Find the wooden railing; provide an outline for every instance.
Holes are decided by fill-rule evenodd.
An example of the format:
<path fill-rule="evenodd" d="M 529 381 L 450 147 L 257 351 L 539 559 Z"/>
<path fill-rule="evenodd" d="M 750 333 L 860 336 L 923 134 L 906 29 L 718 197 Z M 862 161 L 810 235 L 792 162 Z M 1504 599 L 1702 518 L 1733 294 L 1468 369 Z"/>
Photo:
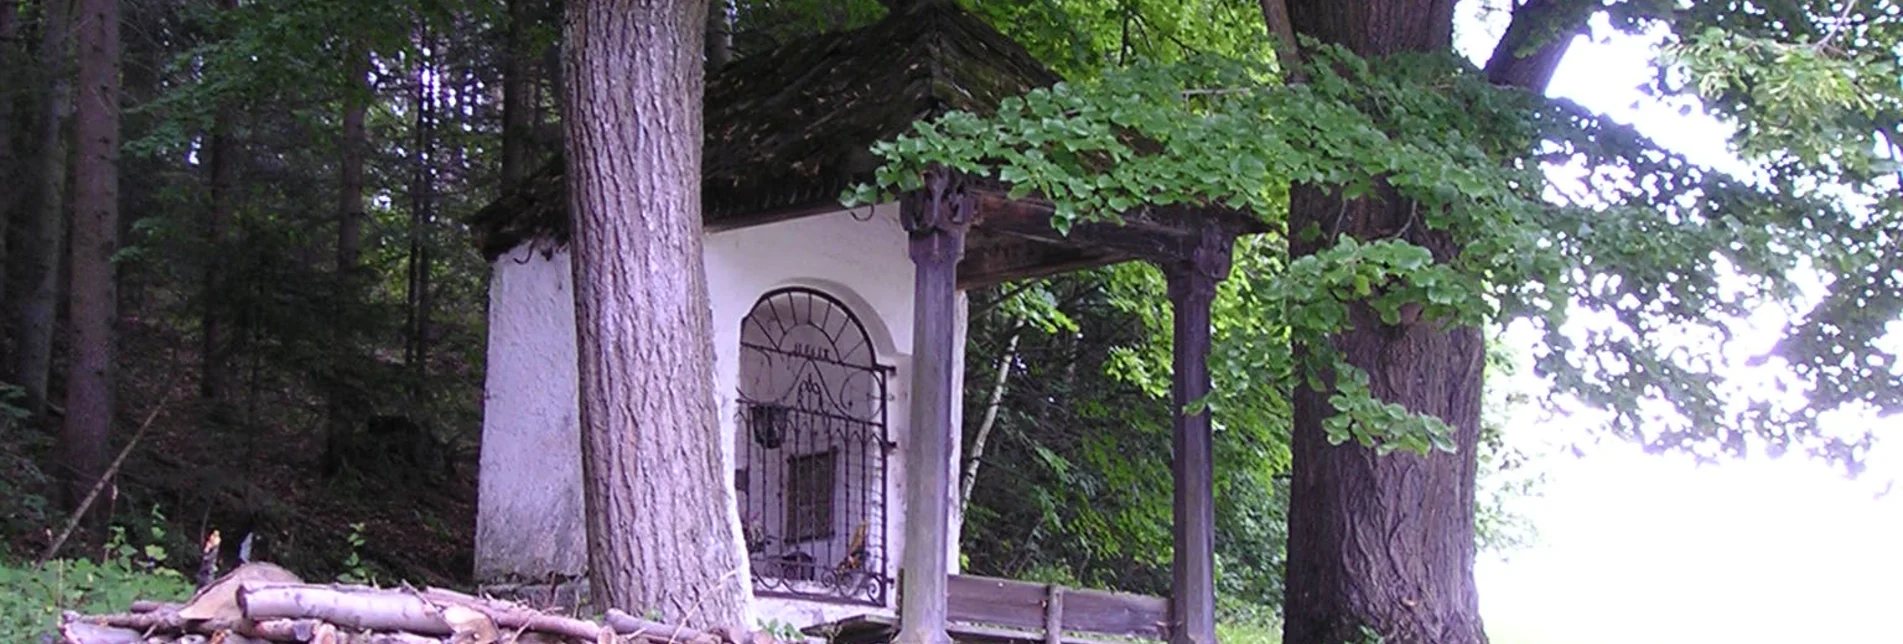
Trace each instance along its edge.
<path fill-rule="evenodd" d="M 950 575 L 947 581 L 947 613 L 949 634 L 956 642 L 1008 643 L 1085 644 L 1103 638 L 1167 639 L 1169 630 L 1169 609 L 1167 599 L 1129 593 L 1066 588 L 1061 586 L 989 577 Z M 892 616 L 869 614 L 807 628 L 805 633 L 841 644 L 862 644 L 890 642 L 898 623 Z"/>

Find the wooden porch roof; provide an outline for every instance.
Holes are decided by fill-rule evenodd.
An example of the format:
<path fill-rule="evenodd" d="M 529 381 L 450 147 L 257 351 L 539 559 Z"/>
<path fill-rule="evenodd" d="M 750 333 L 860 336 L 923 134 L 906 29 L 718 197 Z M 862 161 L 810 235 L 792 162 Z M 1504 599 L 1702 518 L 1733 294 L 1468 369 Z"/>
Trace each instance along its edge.
<path fill-rule="evenodd" d="M 870 181 L 880 161 L 869 152 L 871 144 L 907 133 L 915 122 L 959 110 L 987 114 L 1003 99 L 1062 80 L 1012 40 L 949 1 L 914 2 L 866 28 L 803 39 L 736 62 L 708 77 L 704 104 L 703 219 L 709 231 L 738 228 L 840 210 L 839 195 L 853 184 Z M 1196 234 L 1184 221 L 1211 219 L 1209 211 L 1145 212 L 1129 216 L 1124 226 L 1077 227 L 1066 236 L 1048 226 L 1050 209 L 1032 200 L 1009 200 L 1003 186 L 973 185 L 973 193 L 980 200 L 958 272 L 960 286 L 966 288 L 1142 258 L 1167 258 Z M 558 157 L 470 218 L 478 247 L 490 261 L 529 238 L 549 238 L 565 244 L 569 230 L 562 158 Z M 1245 213 L 1225 211 L 1213 215 L 1238 233 L 1251 232 L 1256 220 Z"/>

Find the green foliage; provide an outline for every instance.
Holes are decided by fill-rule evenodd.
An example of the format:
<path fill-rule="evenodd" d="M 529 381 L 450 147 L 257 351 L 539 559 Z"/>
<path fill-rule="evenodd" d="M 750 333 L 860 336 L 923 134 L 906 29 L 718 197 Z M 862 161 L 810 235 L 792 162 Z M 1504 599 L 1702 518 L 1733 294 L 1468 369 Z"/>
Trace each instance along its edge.
<path fill-rule="evenodd" d="M 0 587 L 8 590 L 0 595 L 0 640 L 15 642 L 37 641 L 55 632 L 62 610 L 95 613 L 124 612 L 133 600 L 182 601 L 190 596 L 193 587 L 185 577 L 164 565 L 168 554 L 161 544 L 166 536 L 162 528 L 155 525 L 148 529 L 146 542 L 142 546 L 130 541 L 124 525 L 113 525 L 103 556 L 98 562 L 90 559 L 52 560 L 42 567 L 0 560 Z M 163 516 L 154 508 L 152 518 L 162 520 Z"/>
<path fill-rule="evenodd" d="M 1499 165 L 1495 153 L 1533 138 L 1525 121 L 1467 119 L 1475 109 L 1505 113 L 1524 104 L 1439 59 L 1415 58 L 1378 70 L 1346 52 L 1319 47 L 1309 84 L 1285 87 L 1265 64 L 1202 57 L 1108 72 L 1098 79 L 1040 90 L 1006 101 L 993 116 L 956 113 L 917 126 L 914 134 L 876 145 L 873 151 L 888 162 L 879 169 L 877 185 L 861 185 L 844 200 L 864 204 L 916 186 L 925 168 L 940 166 L 1005 182 L 1016 197 L 1036 195 L 1055 204 L 1054 225 L 1063 231 L 1080 222 L 1120 222 L 1122 213 L 1178 204 L 1239 208 L 1263 214 L 1273 228 L 1289 182 L 1342 186 L 1348 196 L 1391 190 L 1417 203 L 1418 225 L 1478 240 L 1452 263 L 1437 263 L 1427 250 L 1396 237 L 1365 242 L 1326 231 L 1293 231 L 1307 239 L 1325 236 L 1323 251 L 1282 268 L 1269 259 L 1266 291 L 1257 303 L 1283 313 L 1288 337 L 1249 336 L 1261 344 L 1254 356 L 1283 352 L 1292 338 L 1309 361 L 1280 375 L 1319 384 L 1329 374 L 1346 375 L 1332 399 L 1341 414 L 1330 427 L 1332 438 L 1419 452 L 1453 447 L 1445 424 L 1375 400 L 1323 339 L 1345 327 L 1349 306 L 1373 305 L 1384 320 L 1471 325 L 1487 317 L 1507 293 L 1488 292 L 1486 276 L 1506 274 L 1549 280 L 1561 265 L 1526 228 L 1526 212 L 1539 207 L 1513 186 L 1533 185 L 1525 170 Z"/>
<path fill-rule="evenodd" d="M 1173 61 L 1199 54 L 1238 56 L 1263 53 L 1260 5 L 1250 0 L 1191 0 L 1174 2 L 1166 0 L 988 0 L 982 2 L 966 0 L 962 5 L 1011 37 L 1047 65 L 1067 77 L 1080 78 L 1145 61 Z"/>
<path fill-rule="evenodd" d="M 800 642 L 808 639 L 798 626 L 776 619 L 759 622 L 758 627 L 760 631 L 772 637 L 775 641 L 786 642 Z"/>
<path fill-rule="evenodd" d="M 1848 406 L 1903 409 L 1903 376 L 1878 342 L 1903 306 L 1903 219 L 1884 211 L 1847 211 L 1791 173 L 1773 171 L 1771 185 L 1753 185 L 1698 167 L 1631 130 L 1565 103 L 1492 87 L 1472 68 L 1439 56 L 1405 56 L 1373 62 L 1308 42 L 1307 83 L 1286 87 L 1265 63 L 1194 56 L 1175 64 L 1148 64 L 1030 93 L 988 116 L 952 113 L 872 150 L 885 161 L 873 183 L 848 192 L 842 200 L 860 204 L 916 187 L 926 168 L 941 167 L 1006 183 L 1016 196 L 1050 200 L 1059 230 L 1083 222 L 1119 222 L 1122 214 L 1168 205 L 1242 208 L 1259 214 L 1273 230 L 1284 222 L 1281 195 L 1290 186 L 1322 186 L 1345 198 L 1376 196 L 1414 208 L 1404 225 L 1380 238 L 1354 239 L 1320 227 L 1284 232 L 1317 250 L 1262 278 L 1271 286 L 1260 311 L 1279 311 L 1299 360 L 1285 376 L 1313 386 L 1332 383 L 1330 438 L 1419 452 L 1452 447 L 1444 424 L 1374 399 L 1362 376 L 1343 362 L 1325 339 L 1345 329 L 1350 307 L 1369 306 L 1389 325 L 1476 325 L 1483 321 L 1530 320 L 1545 333 L 1538 368 L 1555 384 L 1553 400 L 1577 399 L 1610 412 L 1609 431 L 1656 447 L 1743 453 L 1750 435 L 1776 449 L 1799 445 L 1852 462 L 1862 441 L 1820 434 L 1820 413 Z M 1848 280 L 1789 333 L 1778 349 L 1809 391 L 1807 405 L 1744 399 L 1727 364 L 1688 356 L 1683 338 L 1724 338 L 1754 308 L 1792 304 L 1795 272 L 1806 266 Z M 1574 312 L 1611 317 L 1611 330 L 1580 333 L 1567 326 Z M 1543 171 L 1558 165 L 1583 169 L 1581 186 L 1549 182 Z M 1438 257 L 1412 242 L 1427 235 L 1447 239 L 1456 251 Z"/>
<path fill-rule="evenodd" d="M 377 576 L 360 557 L 360 551 L 366 542 L 363 532 L 366 524 L 359 522 L 350 524 L 350 530 L 346 538 L 347 554 L 341 565 L 342 570 L 337 577 L 337 582 L 349 584 L 366 584 L 375 585 Z"/>
<path fill-rule="evenodd" d="M 1217 626 L 1217 638 L 1220 642 L 1239 644 L 1282 644 L 1280 624 L 1271 623 L 1267 624 L 1249 623 L 1219 622 Z"/>

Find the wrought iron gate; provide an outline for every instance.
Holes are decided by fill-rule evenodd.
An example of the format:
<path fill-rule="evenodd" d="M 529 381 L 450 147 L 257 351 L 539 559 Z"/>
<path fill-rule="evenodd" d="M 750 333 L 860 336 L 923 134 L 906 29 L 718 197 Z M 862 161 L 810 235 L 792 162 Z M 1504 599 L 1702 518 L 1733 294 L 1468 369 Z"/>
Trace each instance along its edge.
<path fill-rule="evenodd" d="M 785 289 L 764 296 L 742 322 L 736 485 L 756 594 L 884 604 L 890 584 L 887 553 L 887 454 L 894 446 L 886 433 L 886 380 L 890 369 L 879 364 L 866 329 L 852 312 L 832 296 L 809 289 Z"/>

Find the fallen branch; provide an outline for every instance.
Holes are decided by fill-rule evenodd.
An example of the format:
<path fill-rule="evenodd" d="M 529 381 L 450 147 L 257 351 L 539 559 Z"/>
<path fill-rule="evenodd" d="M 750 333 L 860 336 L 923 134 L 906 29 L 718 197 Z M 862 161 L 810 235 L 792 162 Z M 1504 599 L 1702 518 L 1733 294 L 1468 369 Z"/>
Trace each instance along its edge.
<path fill-rule="evenodd" d="M 243 567 L 205 589 L 188 605 L 145 601 L 135 602 L 130 613 L 87 616 L 67 612 L 59 631 L 64 644 L 162 644 L 185 643 L 260 644 L 266 642 L 404 644 L 442 644 L 452 642 L 602 644 L 772 644 L 766 633 L 697 630 L 637 618 L 617 610 L 609 610 L 603 623 L 549 613 L 525 605 L 437 588 L 380 589 L 366 586 L 303 584 L 265 578 L 242 578 Z M 228 599 L 203 599 L 217 588 L 232 587 Z M 225 606 L 205 611 L 190 608 L 206 600 Z"/>
<path fill-rule="evenodd" d="M 156 418 L 178 391 L 175 386 L 157 404 L 146 417 L 132 437 L 120 451 L 107 469 L 94 484 L 88 493 L 79 504 L 59 534 L 42 553 L 36 563 L 36 568 L 43 567 L 70 537 L 99 495 L 121 467 L 130 452 L 148 430 Z"/>
<path fill-rule="evenodd" d="M 143 644 L 145 637 L 141 631 L 117 627 L 101 625 L 78 619 L 76 614 L 68 613 L 59 630 L 63 642 L 69 644 Z"/>
<path fill-rule="evenodd" d="M 246 583 L 237 590 L 237 603 L 244 615 L 253 620 L 314 618 L 347 628 L 378 631 L 406 631 L 424 635 L 445 636 L 453 634 L 451 627 L 422 599 L 402 592 L 360 588 L 301 585 L 278 585 L 254 586 Z"/>
<path fill-rule="evenodd" d="M 133 613 L 146 613 L 162 611 L 176 611 L 182 608 L 183 604 L 145 600 L 135 600 L 129 605 L 128 612 Z"/>
<path fill-rule="evenodd" d="M 610 609 L 606 612 L 605 621 L 617 634 L 633 636 L 658 644 L 674 643 L 687 644 L 719 644 L 722 640 L 710 634 L 688 628 L 664 624 L 634 617 L 618 609 Z"/>

